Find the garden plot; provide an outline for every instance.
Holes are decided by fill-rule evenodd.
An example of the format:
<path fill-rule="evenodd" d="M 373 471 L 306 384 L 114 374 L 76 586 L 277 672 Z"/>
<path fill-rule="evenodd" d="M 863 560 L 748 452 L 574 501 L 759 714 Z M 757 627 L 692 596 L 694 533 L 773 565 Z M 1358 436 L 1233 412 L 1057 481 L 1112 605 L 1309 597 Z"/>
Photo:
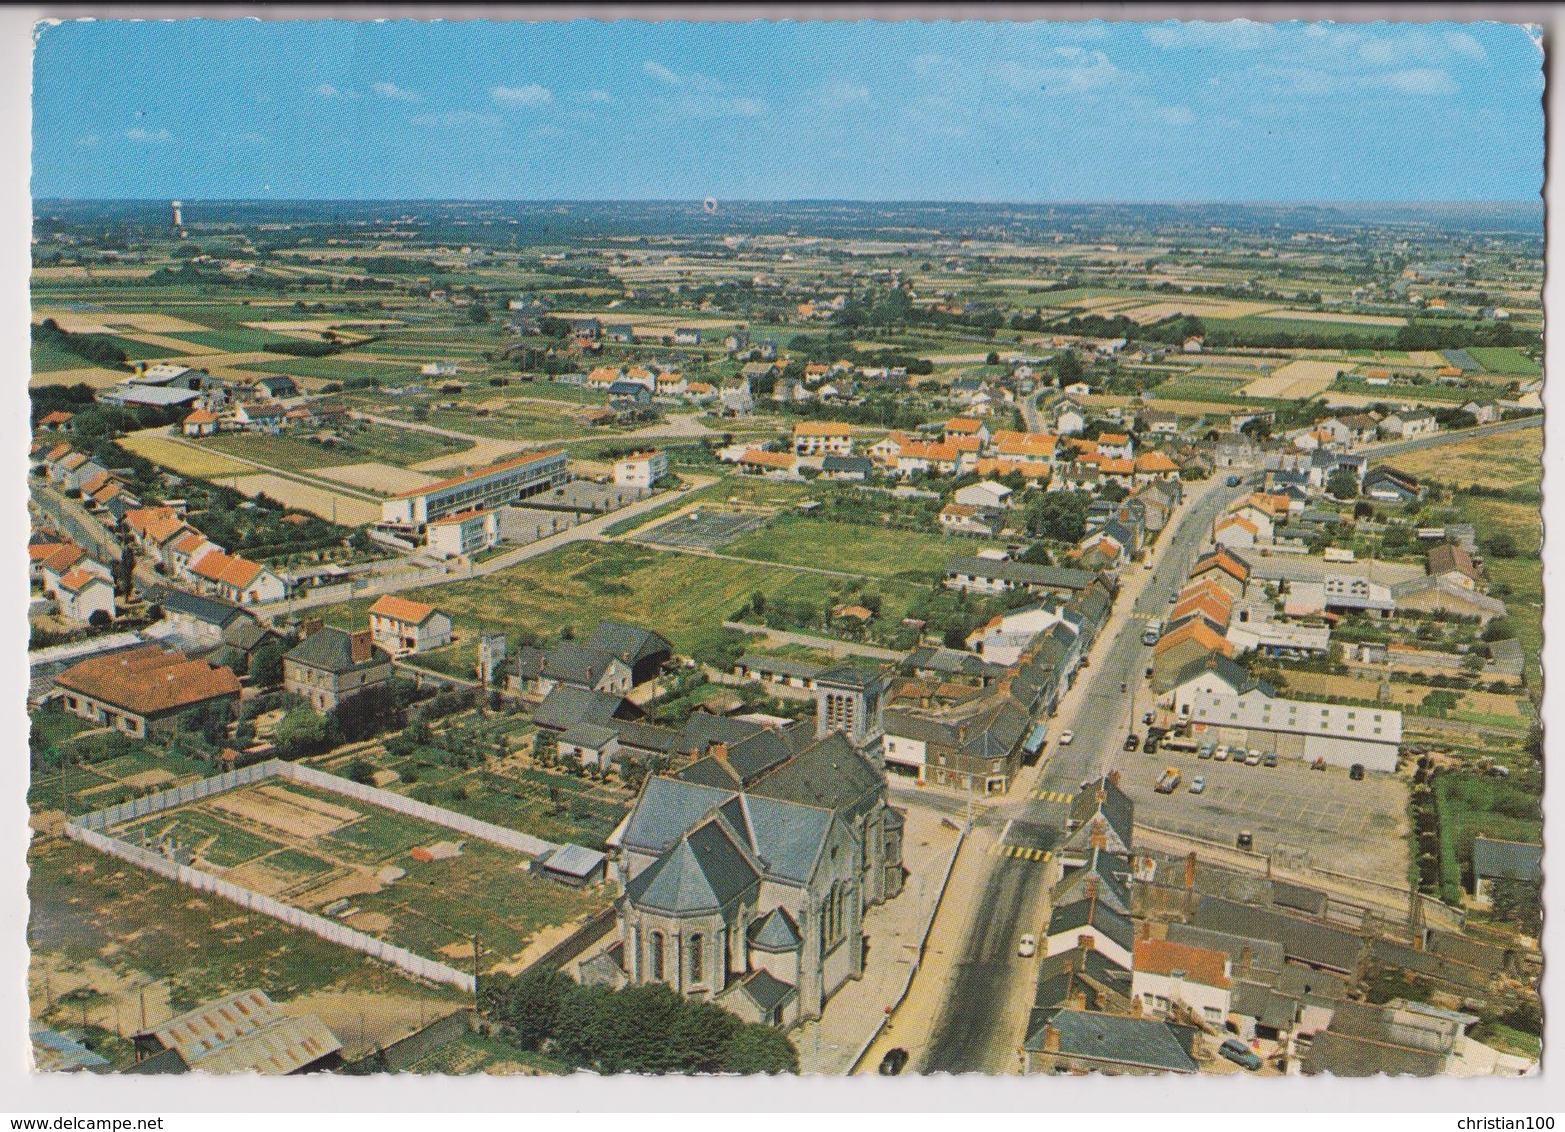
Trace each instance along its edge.
<path fill-rule="evenodd" d="M 382 494 L 393 495 L 422 488 L 436 481 L 436 477 L 424 473 L 377 462 L 369 462 L 331 467 L 321 467 L 306 469 L 310 475 L 329 479 L 362 489 Z"/>
<path fill-rule="evenodd" d="M 1237 301 L 1220 302 L 1200 299 L 1184 299 L 1158 302 L 1115 310 L 1116 314 L 1122 315 L 1141 325 L 1149 325 L 1179 315 L 1191 315 L 1203 318 L 1225 319 L 1238 318 L 1267 312 L 1273 309 L 1273 304 L 1257 302 Z"/>
<path fill-rule="evenodd" d="M 699 510 L 686 513 L 665 521 L 640 535 L 639 540 L 665 546 L 712 551 L 727 545 L 747 533 L 757 530 L 765 524 L 769 516 L 718 510 Z"/>
<path fill-rule="evenodd" d="M 1406 324 L 1405 317 L 1345 313 L 1330 311 L 1306 311 L 1286 309 L 1271 309 L 1259 314 L 1259 317 L 1297 321 L 1314 321 L 1369 326 L 1400 327 Z"/>

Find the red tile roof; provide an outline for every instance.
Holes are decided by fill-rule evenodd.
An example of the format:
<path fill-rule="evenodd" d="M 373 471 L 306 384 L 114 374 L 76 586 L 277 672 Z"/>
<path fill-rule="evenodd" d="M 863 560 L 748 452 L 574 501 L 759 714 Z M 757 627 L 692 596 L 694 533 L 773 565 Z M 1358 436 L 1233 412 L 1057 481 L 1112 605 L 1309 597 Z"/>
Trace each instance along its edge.
<path fill-rule="evenodd" d="M 219 696 L 239 694 L 240 682 L 230 669 L 187 658 L 183 653 L 154 644 L 84 660 L 56 677 L 57 685 L 105 702 L 141 717 L 184 708 Z"/>

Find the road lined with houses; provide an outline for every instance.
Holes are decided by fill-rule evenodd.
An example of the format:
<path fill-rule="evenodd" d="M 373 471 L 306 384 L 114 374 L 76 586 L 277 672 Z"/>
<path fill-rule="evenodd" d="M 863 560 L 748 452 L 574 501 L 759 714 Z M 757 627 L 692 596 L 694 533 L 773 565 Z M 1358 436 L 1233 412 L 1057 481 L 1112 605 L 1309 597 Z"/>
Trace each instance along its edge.
<path fill-rule="evenodd" d="M 1162 615 L 1206 541 L 1213 521 L 1231 501 L 1250 490 L 1254 469 L 1239 470 L 1244 480 L 1238 487 L 1227 486 L 1228 469 L 1220 469 L 1213 479 L 1191 493 L 1172 531 L 1159 543 L 1150 577 L 1140 570 L 1124 572 L 1124 587 L 1089 663 L 1058 710 L 1055 723 L 1075 733 L 1069 747 L 1050 739 L 1050 753 L 1034 778 L 1024 774 L 1011 791 L 1024 800 L 987 807 L 979 824 L 1009 831 L 1002 839 L 1047 853 L 1063 835 L 1070 799 L 1084 783 L 1110 770 L 1140 710 L 1153 706 L 1150 691 L 1138 699 L 1151 651 L 1141 641 L 1146 621 Z M 945 983 L 932 989 L 945 993 L 918 1066 L 924 1072 L 1005 1072 L 1013 1069 L 1037 962 L 1016 956 L 1018 936 L 1036 930 L 1048 883 L 1056 876 L 1048 860 L 1008 853 L 1003 843 L 979 861 L 989 862 L 976 900 L 950 914 L 972 916 Z M 1363 447 L 1362 452 L 1376 459 L 1541 425 L 1541 418 L 1529 417 L 1471 429 Z M 1029 428 L 1037 428 L 1032 400 L 1022 404 Z M 1386 893 L 1373 893 L 1368 903 L 1387 903 Z M 919 805 L 923 800 L 902 792 L 902 800 Z M 1327 887 L 1352 889 L 1339 881 Z M 929 1003 L 914 1007 L 929 1012 Z"/>

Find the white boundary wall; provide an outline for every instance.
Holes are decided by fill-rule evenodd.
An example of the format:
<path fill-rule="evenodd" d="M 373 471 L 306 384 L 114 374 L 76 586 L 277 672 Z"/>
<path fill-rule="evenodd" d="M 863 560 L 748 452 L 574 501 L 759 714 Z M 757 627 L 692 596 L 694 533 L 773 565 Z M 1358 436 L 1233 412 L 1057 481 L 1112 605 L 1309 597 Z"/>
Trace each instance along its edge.
<path fill-rule="evenodd" d="M 270 897 L 175 861 L 109 834 L 112 827 L 275 777 L 284 778 L 445 827 L 523 854 L 540 858 L 559 847 L 535 837 L 310 768 L 274 759 L 67 820 L 66 836 L 139 867 L 315 934 L 320 938 L 360 952 L 419 977 L 455 986 L 471 994 L 477 988 L 474 976 Z"/>

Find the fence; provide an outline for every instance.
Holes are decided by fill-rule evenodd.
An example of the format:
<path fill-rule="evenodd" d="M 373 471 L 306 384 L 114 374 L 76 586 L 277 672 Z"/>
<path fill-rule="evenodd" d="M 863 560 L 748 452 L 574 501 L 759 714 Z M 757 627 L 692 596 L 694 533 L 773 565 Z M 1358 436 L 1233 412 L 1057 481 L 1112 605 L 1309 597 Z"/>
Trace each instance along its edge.
<path fill-rule="evenodd" d="M 416 976 L 455 986 L 471 994 L 477 988 L 474 976 L 230 882 L 108 834 L 109 828 L 275 777 L 284 778 L 444 827 L 537 858 L 552 852 L 559 846 L 535 837 L 310 768 L 273 759 L 110 807 L 67 821 L 66 836 L 156 874 L 214 895 L 370 956 Z"/>
<path fill-rule="evenodd" d="M 394 1072 L 404 1070 L 430 1054 L 460 1039 L 473 1029 L 477 1017 L 471 1010 L 461 1009 L 436 1020 L 381 1049 L 366 1055 L 364 1060 L 379 1071 Z"/>

